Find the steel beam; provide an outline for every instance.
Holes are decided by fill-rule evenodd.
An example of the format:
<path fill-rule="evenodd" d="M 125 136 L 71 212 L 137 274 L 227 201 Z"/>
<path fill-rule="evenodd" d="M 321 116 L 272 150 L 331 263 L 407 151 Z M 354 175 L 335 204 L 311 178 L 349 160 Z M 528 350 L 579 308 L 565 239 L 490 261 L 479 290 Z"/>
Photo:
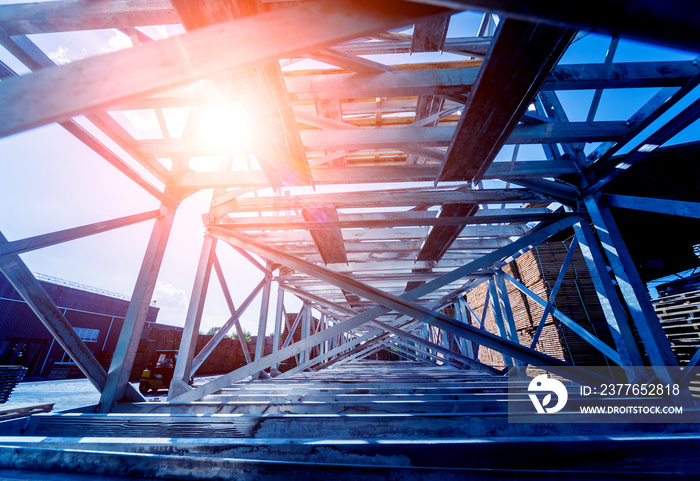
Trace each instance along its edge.
<path fill-rule="evenodd" d="M 484 364 L 474 359 L 451 350 L 446 346 L 442 346 L 406 332 L 400 329 L 380 321 L 375 320 L 370 323 L 400 338 L 428 348 L 445 356 L 456 360 L 463 364 L 467 365 L 473 368 L 495 375 L 502 375 L 500 371 L 490 366 Z"/>
<path fill-rule="evenodd" d="M 236 311 L 232 312 L 231 316 L 221 328 L 202 349 L 193 360 L 191 370 L 192 375 L 197 371 L 212 352 L 229 331 L 234 324 L 239 330 L 238 334 L 239 340 L 242 339 L 241 345 L 247 363 L 251 362 L 250 355 L 244 333 L 240 330 L 240 317 L 250 305 L 259 292 L 262 290 L 265 281 L 264 278 L 244 301 Z"/>
<path fill-rule="evenodd" d="M 552 315 L 558 319 L 571 330 L 618 365 L 622 364 L 619 354 L 613 349 L 601 341 L 596 337 L 574 321 L 568 316 L 552 306 L 551 311 Z M 548 304 L 531 290 L 525 286 L 519 281 L 504 273 L 505 278 L 513 285 L 527 295 L 543 308 Z"/>
<path fill-rule="evenodd" d="M 273 341 L 272 352 L 278 351 L 280 347 L 281 336 L 282 330 L 283 316 L 286 316 L 284 305 L 284 296 L 285 292 L 282 286 L 278 285 L 276 304 L 275 321 L 273 335 Z M 271 369 L 277 370 L 278 365 L 274 365 Z"/>
<path fill-rule="evenodd" d="M 504 339 L 510 339 L 510 329 L 506 327 L 500 301 L 494 280 L 493 278 L 488 281 L 488 290 L 490 293 L 491 305 L 494 318 L 499 336 Z M 500 352 L 503 358 L 504 363 L 506 367 L 514 365 L 512 357 L 507 355 L 506 353 Z"/>
<path fill-rule="evenodd" d="M 441 357 L 422 348 L 413 346 L 407 342 L 398 339 L 393 341 L 393 342 L 386 340 L 381 343 L 389 351 L 394 352 L 408 361 L 417 362 L 434 367 L 445 366 L 455 369 L 462 369 L 463 366 L 455 364 L 454 361 Z"/>
<path fill-rule="evenodd" d="M 309 348 L 368 322 L 390 311 L 387 307 L 375 307 L 343 322 L 335 324 L 324 331 L 292 345 L 230 373 L 224 375 L 190 392 L 184 393 L 172 401 L 181 402 L 195 401 L 203 397 L 270 366 L 276 362 L 280 362 Z M 558 232 L 570 226 L 578 220 L 578 215 L 558 222 L 522 237 L 511 244 L 486 255 L 434 280 L 430 281 L 419 287 L 400 296 L 406 300 L 414 300 L 492 264 L 497 261 L 506 257 L 516 257 L 530 248 L 530 246 L 539 244 Z M 210 234 L 228 242 L 234 239 L 225 229 L 209 227 Z M 548 356 L 544 356 L 533 363 L 542 365 L 553 363 L 557 365 L 566 364 L 556 360 L 552 360 Z"/>
<path fill-rule="evenodd" d="M 238 338 L 247 364 L 251 362 L 251 358 L 248 345 L 245 338 L 245 334 L 242 328 L 239 320 L 243 307 L 236 309 L 221 266 L 217 256 L 215 254 L 213 265 L 221 286 L 222 292 L 224 296 L 234 323 L 238 337 Z M 230 326 L 227 328 L 228 321 L 221 329 L 228 332 Z M 249 300 L 244 301 L 244 305 L 248 302 L 252 301 L 252 297 L 249 296 Z M 255 291 L 256 295 L 258 290 L 263 285 L 259 285 Z"/>
<path fill-rule="evenodd" d="M 62 127 L 85 145 L 104 159 L 151 195 L 166 205 L 174 203 L 159 190 L 104 144 L 73 120 L 69 119 L 58 122 Z M 4 46 L 23 63 L 32 70 L 36 70 L 54 65 L 54 62 L 29 39 L 25 36 L 10 37 L 0 30 L 0 42 Z M 0 72 L 0 78 L 4 79 L 18 76 L 16 72 L 5 66 Z M 151 164 L 140 159 L 142 165 L 149 170 L 160 180 L 165 182 L 165 176 L 153 171 Z M 119 143 L 111 135 L 106 134 Z M 94 117 L 94 114 L 87 117 Z"/>
<path fill-rule="evenodd" d="M 385 182 L 410 182 L 433 181 L 439 172 L 439 165 L 425 164 L 427 165 L 415 165 L 408 169 L 402 166 L 383 166 L 336 168 L 312 168 L 311 172 L 315 184 L 324 184 L 371 183 L 380 178 Z M 579 173 L 573 162 L 566 160 L 536 161 L 520 160 L 516 162 L 496 162 L 491 164 L 484 175 L 483 179 L 500 179 L 505 180 L 546 177 L 555 177 Z M 231 171 L 227 172 L 188 172 L 183 174 L 181 186 L 200 189 L 242 187 L 267 187 L 267 179 L 261 171 Z"/>
<path fill-rule="evenodd" d="M 56 121 L 66 120 L 73 116 L 103 108 L 134 96 L 159 91 L 221 74 L 232 69 L 263 63 L 378 31 L 410 23 L 419 18 L 441 12 L 438 8 L 406 2 L 384 2 L 380 5 L 348 0 L 335 0 L 304 4 L 198 29 L 179 36 L 77 61 L 4 81 L 0 87 L 0 102 L 3 106 L 5 121 L 0 129 L 0 136 L 5 136 Z M 219 48 L 223 46 L 247 45 L 245 49 Z M 298 27 L 301 23 L 306 26 L 302 31 Z"/>
<path fill-rule="evenodd" d="M 585 261 L 600 303 L 623 366 L 643 366 L 643 362 L 623 306 L 620 304 L 618 294 L 614 287 L 606 266 L 604 259 L 589 223 L 585 220 L 573 226 L 576 238 Z M 633 372 L 631 378 L 635 377 Z"/>
<path fill-rule="evenodd" d="M 0 270 L 44 326 L 59 344 L 70 356 L 80 370 L 97 390 L 101 392 L 104 390 L 107 374 L 92 353 L 80 338 L 38 281 L 18 255 L 9 254 L 0 258 Z M 6 245 L 7 239 L 0 232 L 0 246 Z"/>
<path fill-rule="evenodd" d="M 99 412 L 109 412 L 113 404 L 125 398 L 130 374 L 152 297 L 158 275 L 176 211 L 162 205 L 161 210 L 162 216 L 156 219 L 127 311 L 123 325 L 112 359 L 103 391 L 100 399 Z"/>
<path fill-rule="evenodd" d="M 517 138 L 516 131 L 527 127 L 515 127 L 521 117 L 575 34 L 574 30 L 526 22 L 506 17 L 501 19 L 492 46 L 482 67 L 449 146 L 437 181 L 470 181 L 479 182 L 503 145 Z M 552 142 L 540 139 L 544 143 Z"/>
<path fill-rule="evenodd" d="M 290 377 L 297 373 L 305 370 L 336 356 L 342 357 L 343 353 L 353 349 L 358 345 L 362 343 L 366 343 L 376 338 L 384 336 L 384 332 L 380 330 L 373 330 L 368 333 L 358 337 L 349 342 L 330 350 L 322 355 L 297 366 L 283 373 L 276 378 L 281 379 Z"/>
<path fill-rule="evenodd" d="M 424 70 L 401 70 L 390 72 L 374 73 L 307 75 L 287 77 L 285 81 L 291 97 L 298 101 L 313 100 L 318 97 L 343 99 L 354 98 L 415 96 L 461 94 L 469 91 L 474 84 L 481 66 L 459 68 Z M 678 86 L 700 74 L 700 68 L 691 61 L 675 61 L 673 62 L 645 62 L 602 64 L 585 64 L 563 65 L 555 67 L 543 82 L 541 89 L 558 91 L 562 90 L 659 87 Z M 303 123 L 304 117 L 297 116 Z"/>
<path fill-rule="evenodd" d="M 566 272 L 571 261 L 577 245 L 576 239 L 574 239 L 568 249 L 553 288 L 552 288 L 548 297 L 547 303 L 544 309 L 531 343 L 531 347 L 535 348 L 548 317 L 553 307 L 554 301 L 564 279 Z"/>
<path fill-rule="evenodd" d="M 571 217 L 573 214 L 562 212 L 552 212 L 546 209 L 530 208 L 520 209 L 499 209 L 479 210 L 471 217 L 436 217 L 434 212 L 424 212 L 414 211 L 383 213 L 345 214 L 340 217 L 338 221 L 318 222 L 304 222 L 298 217 L 274 217 L 269 220 L 265 217 L 261 218 L 232 218 L 227 220 L 228 224 L 212 225 L 225 230 L 302 230 L 340 227 L 346 229 L 354 228 L 419 226 L 463 225 L 523 222 L 556 221 Z"/>
<path fill-rule="evenodd" d="M 0 257 L 24 253 L 69 241 L 149 220 L 159 217 L 161 214 L 160 210 L 152 211 L 87 225 L 55 232 L 48 234 L 40 235 L 0 244 Z"/>
<path fill-rule="evenodd" d="M 621 35 L 639 40 L 661 44 L 692 51 L 700 50 L 700 12 L 689 8 L 685 0 L 672 0 L 662 3 L 651 0 L 642 0 L 631 3 L 625 0 L 593 0 L 583 3 L 545 3 L 520 0 L 425 0 L 429 3 L 455 9 L 476 8 L 504 16 L 535 22 L 542 22 L 550 25 L 561 26 L 587 31 L 593 31 L 613 36 Z"/>
<path fill-rule="evenodd" d="M 700 219 L 700 202 L 689 202 L 665 199 L 631 196 L 611 194 L 606 194 L 604 199 L 608 206 L 671 215 Z"/>
<path fill-rule="evenodd" d="M 617 280 L 619 287 L 652 365 L 656 367 L 655 372 L 666 379 L 668 375 L 661 366 L 679 366 L 652 305 L 645 286 L 641 280 L 620 233 L 607 206 L 601 202 L 600 193 L 584 198 L 584 202 L 594 225 L 604 251 Z"/>
<path fill-rule="evenodd" d="M 329 283 L 337 287 L 356 294 L 373 301 L 383 306 L 431 324 L 438 328 L 475 340 L 479 343 L 514 356 L 520 356 L 523 360 L 536 359 L 535 364 L 542 363 L 549 365 L 556 365 L 561 362 L 512 342 L 503 340 L 496 336 L 462 324 L 441 314 L 416 304 L 407 301 L 403 298 L 391 295 L 341 274 L 329 270 L 302 260 L 278 250 L 252 240 L 239 234 L 230 232 L 224 233 L 219 228 L 211 227 L 210 233 L 234 245 L 244 248 L 273 262 L 277 262 L 288 266 Z M 542 229 L 548 232 L 553 226 Z"/>
<path fill-rule="evenodd" d="M 265 339 L 267 325 L 271 288 L 271 275 L 266 275 L 263 281 L 264 281 L 262 292 L 257 334 L 255 350 L 255 360 L 258 361 L 264 357 Z"/>
<path fill-rule="evenodd" d="M 204 238 L 189 303 L 179 348 L 179 352 L 168 394 L 169 399 L 180 393 L 190 389 L 188 381 L 194 373 L 192 368 L 202 315 L 210 278 L 216 244 L 216 239 L 208 235 Z"/>
<path fill-rule="evenodd" d="M 698 99 L 691 104 L 655 132 L 640 143 L 629 153 L 623 156 L 608 172 L 601 176 L 589 187 L 584 190 L 582 196 L 588 196 L 599 191 L 607 184 L 618 177 L 628 169 L 647 158 L 654 150 L 668 141 L 692 124 L 700 117 L 700 99 Z"/>
<path fill-rule="evenodd" d="M 106 0 L 72 1 L 65 0 L 45 3 L 31 3 L 0 6 L 0 28 L 9 35 L 33 34 L 102 29 L 174 24 L 182 22 L 168 0 L 140 0 L 120 1 Z"/>

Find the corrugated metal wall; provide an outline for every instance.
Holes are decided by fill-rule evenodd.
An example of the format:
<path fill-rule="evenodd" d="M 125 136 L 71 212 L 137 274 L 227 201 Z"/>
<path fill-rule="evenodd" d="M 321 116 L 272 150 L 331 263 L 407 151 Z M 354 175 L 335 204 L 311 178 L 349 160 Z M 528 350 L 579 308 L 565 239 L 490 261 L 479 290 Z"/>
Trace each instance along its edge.
<path fill-rule="evenodd" d="M 41 322 L 24 302 L 4 276 L 0 276 L 0 362 L 10 361 L 25 363 L 29 366 L 28 376 L 47 376 L 65 352 L 57 343 L 52 342 L 53 338 Z M 100 330 L 97 341 L 86 342 L 87 346 L 102 364 L 107 367 L 121 330 L 128 305 L 128 301 L 64 286 L 40 282 L 72 326 Z M 150 307 L 146 321 L 155 322 L 157 318 L 158 308 Z M 21 356 L 13 355 L 12 350 L 24 349 L 27 355 Z"/>

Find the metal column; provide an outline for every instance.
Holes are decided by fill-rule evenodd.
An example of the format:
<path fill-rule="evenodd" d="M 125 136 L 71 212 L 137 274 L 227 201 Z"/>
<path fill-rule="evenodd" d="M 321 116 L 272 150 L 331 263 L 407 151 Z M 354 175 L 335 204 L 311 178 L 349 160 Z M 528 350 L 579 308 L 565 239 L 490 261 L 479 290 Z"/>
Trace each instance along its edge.
<path fill-rule="evenodd" d="M 100 400 L 100 412 L 107 412 L 111 410 L 112 404 L 124 398 L 131 371 L 146 318 L 169 236 L 175 216 L 176 210 L 162 205 L 161 210 L 163 215 L 156 220 L 152 232 L 131 299 L 120 335 L 107 376 L 105 387 Z"/>
<path fill-rule="evenodd" d="M 190 389 L 188 381 L 193 373 L 191 371 L 201 320 L 213 262 L 216 240 L 209 236 L 205 236 L 195 277 L 181 340 L 178 357 L 168 395 L 170 399 Z"/>

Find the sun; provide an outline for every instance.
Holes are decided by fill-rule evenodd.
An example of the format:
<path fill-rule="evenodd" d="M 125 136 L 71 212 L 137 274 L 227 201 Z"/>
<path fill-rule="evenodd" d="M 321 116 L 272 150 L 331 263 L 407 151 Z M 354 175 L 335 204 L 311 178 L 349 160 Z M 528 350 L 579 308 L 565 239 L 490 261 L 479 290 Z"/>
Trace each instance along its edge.
<path fill-rule="evenodd" d="M 255 140 L 258 136 L 258 130 L 250 118 L 251 111 L 245 103 L 246 102 L 229 102 L 207 106 L 203 116 L 198 136 L 206 145 L 207 149 L 228 154 L 246 154 L 252 151 Z"/>

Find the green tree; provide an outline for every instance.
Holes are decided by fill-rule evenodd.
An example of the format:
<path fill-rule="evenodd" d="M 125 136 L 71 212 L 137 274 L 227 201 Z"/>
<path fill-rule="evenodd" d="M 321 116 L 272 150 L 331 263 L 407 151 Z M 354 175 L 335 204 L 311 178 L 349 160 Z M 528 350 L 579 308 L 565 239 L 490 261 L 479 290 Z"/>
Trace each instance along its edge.
<path fill-rule="evenodd" d="M 252 340 L 251 334 L 249 331 L 243 330 L 244 336 L 246 341 L 249 342 Z M 234 333 L 231 337 L 233 338 L 231 339 L 238 339 L 238 333 Z"/>
<path fill-rule="evenodd" d="M 211 327 L 206 333 L 205 335 L 214 335 L 222 328 L 220 327 Z"/>
<path fill-rule="evenodd" d="M 212 327 L 205 333 L 201 331 L 200 332 L 201 335 L 215 335 L 222 327 L 214 326 L 216 327 Z M 243 331 L 246 341 L 251 342 L 251 332 L 244 330 Z M 234 334 L 228 333 L 225 337 L 237 340 L 238 336 L 237 332 L 232 333 Z"/>

